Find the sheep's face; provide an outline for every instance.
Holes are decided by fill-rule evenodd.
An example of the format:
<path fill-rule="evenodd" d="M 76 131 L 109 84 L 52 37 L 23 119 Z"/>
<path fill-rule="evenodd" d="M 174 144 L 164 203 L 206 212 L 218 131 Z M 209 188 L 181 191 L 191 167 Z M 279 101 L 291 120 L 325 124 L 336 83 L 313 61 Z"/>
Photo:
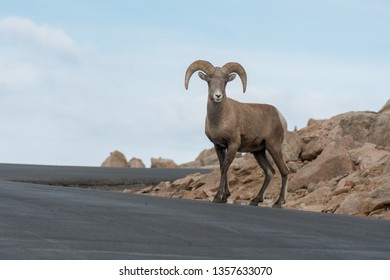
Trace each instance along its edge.
<path fill-rule="evenodd" d="M 226 97 L 226 93 L 225 89 L 227 83 L 235 79 L 236 75 L 237 74 L 231 74 L 227 75 L 218 69 L 216 69 L 213 73 L 208 75 L 202 72 L 198 72 L 199 77 L 203 80 L 205 80 L 208 84 L 208 95 L 210 100 L 216 103 L 222 102 Z"/>

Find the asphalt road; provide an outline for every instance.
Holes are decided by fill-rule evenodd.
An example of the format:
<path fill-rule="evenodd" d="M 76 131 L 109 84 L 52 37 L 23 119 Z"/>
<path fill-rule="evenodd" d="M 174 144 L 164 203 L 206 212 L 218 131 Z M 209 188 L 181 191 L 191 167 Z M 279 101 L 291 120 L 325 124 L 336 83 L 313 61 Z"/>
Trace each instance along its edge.
<path fill-rule="evenodd" d="M 209 169 L 151 169 L 137 168 L 133 169 L 125 168 L 111 168 L 89 167 L 59 166 L 29 165 L 15 164 L 0 164 L 0 181 L 13 181 L 40 184 L 80 187 L 84 187 L 112 190 L 117 190 L 125 188 L 141 188 L 150 185 L 155 185 L 162 181 L 172 181 L 176 179 L 182 178 L 189 174 L 198 173 L 210 173 Z"/>
<path fill-rule="evenodd" d="M 390 221 L 356 217 L 268 208 L 234 205 L 214 204 L 207 202 L 162 198 L 158 197 L 110 192 L 93 189 L 67 187 L 27 183 L 30 179 L 55 179 L 63 182 L 92 179 L 96 182 L 112 182 L 119 178 L 126 180 L 137 177 L 137 170 L 125 170 L 129 175 L 122 174 L 123 170 L 96 168 L 20 166 L 12 165 L 0 165 L 0 259 L 390 259 Z M 155 174 L 155 170 L 146 169 L 144 175 L 168 177 L 184 171 L 174 170 L 159 171 L 165 176 Z M 23 182 L 17 182 L 19 177 Z"/>

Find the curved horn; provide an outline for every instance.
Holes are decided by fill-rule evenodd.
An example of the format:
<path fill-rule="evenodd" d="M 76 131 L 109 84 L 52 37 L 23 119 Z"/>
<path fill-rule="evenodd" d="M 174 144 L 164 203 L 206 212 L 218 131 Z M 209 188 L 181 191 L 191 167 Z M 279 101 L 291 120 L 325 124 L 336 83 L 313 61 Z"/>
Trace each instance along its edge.
<path fill-rule="evenodd" d="M 238 63 L 234 62 L 227 62 L 221 69 L 221 70 L 224 74 L 229 75 L 229 74 L 234 72 L 238 74 L 240 76 L 242 83 L 243 87 L 243 91 L 245 94 L 247 81 L 247 76 L 245 71 L 243 67 Z"/>
<path fill-rule="evenodd" d="M 198 60 L 194 62 L 187 68 L 185 76 L 185 88 L 188 89 L 188 85 L 190 78 L 194 72 L 200 70 L 204 72 L 208 75 L 214 72 L 214 67 L 210 62 L 203 60 Z"/>

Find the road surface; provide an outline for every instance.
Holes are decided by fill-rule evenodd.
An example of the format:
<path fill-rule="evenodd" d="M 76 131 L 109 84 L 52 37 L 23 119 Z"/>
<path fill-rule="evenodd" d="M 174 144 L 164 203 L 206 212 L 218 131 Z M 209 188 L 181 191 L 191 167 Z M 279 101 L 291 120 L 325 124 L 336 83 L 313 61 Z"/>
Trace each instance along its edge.
<path fill-rule="evenodd" d="M 348 216 L 236 205 L 215 204 L 207 202 L 175 199 L 111 192 L 93 189 L 47 185 L 51 179 L 57 183 L 76 182 L 91 180 L 96 183 L 124 181 L 128 183 L 137 178 L 145 180 L 175 178 L 189 172 L 172 169 L 160 171 L 148 169 L 142 171 L 76 167 L 57 167 L 6 165 L 0 166 L 0 259 L 217 259 L 390 259 L 390 221 Z"/>

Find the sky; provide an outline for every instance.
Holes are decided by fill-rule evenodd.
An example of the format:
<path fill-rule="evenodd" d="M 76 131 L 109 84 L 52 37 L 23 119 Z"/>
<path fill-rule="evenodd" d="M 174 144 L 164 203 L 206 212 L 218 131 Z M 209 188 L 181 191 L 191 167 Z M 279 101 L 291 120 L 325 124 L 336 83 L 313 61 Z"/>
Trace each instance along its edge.
<path fill-rule="evenodd" d="M 119 150 L 128 158 L 139 157 L 149 167 L 151 157 L 171 158 L 178 163 L 190 162 L 204 149 L 212 147 L 204 132 L 207 97 L 207 84 L 194 75 L 190 81 L 189 90 L 184 89 L 184 73 L 189 64 L 198 59 L 208 60 L 217 67 L 231 61 L 239 62 L 246 70 L 248 77 L 247 92 L 243 94 L 239 78 L 227 85 L 227 96 L 242 102 L 268 103 L 277 107 L 286 118 L 290 129 L 305 127 L 309 118 L 321 119 L 349 111 L 378 111 L 390 97 L 390 2 L 383 0 L 332 0 L 322 1 L 316 0 L 198 1 L 125 1 L 120 0 L 102 1 L 48 0 L 26 1 L 16 0 L 10 1 L 0 0 L 0 162 L 57 165 L 99 166 L 112 151 Z"/>

